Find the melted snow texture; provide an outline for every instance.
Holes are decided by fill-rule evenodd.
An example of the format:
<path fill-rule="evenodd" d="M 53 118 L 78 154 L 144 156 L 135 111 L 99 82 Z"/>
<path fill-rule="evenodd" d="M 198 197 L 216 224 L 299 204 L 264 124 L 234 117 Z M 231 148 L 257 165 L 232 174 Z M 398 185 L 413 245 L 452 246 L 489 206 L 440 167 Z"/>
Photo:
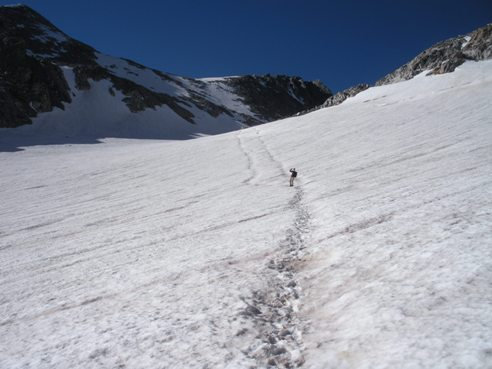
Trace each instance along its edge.
<path fill-rule="evenodd" d="M 299 365 L 308 368 L 489 368 L 492 364 L 492 258 L 491 168 L 492 150 L 492 62 L 465 63 L 453 73 L 422 78 L 366 90 L 341 105 L 296 118 L 228 134 L 180 142 L 112 140 L 96 145 L 36 146 L 14 153 L 0 153 L 0 328 L 0 368 L 234 368 Z M 300 174 L 295 188 L 288 186 L 288 167 L 296 167 Z"/>

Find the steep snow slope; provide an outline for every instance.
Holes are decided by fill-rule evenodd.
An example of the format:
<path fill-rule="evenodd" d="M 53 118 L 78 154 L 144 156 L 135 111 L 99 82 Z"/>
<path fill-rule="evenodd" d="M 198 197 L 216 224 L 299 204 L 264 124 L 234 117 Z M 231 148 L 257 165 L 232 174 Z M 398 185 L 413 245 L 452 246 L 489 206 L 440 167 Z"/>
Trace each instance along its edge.
<path fill-rule="evenodd" d="M 111 140 L 93 145 L 35 146 L 22 151 L 0 153 L 0 292 L 0 367 L 10 368 L 205 368 L 287 367 L 302 364 L 306 368 L 489 368 L 492 364 L 492 309 L 491 213 L 492 61 L 464 64 L 451 74 L 421 78 L 368 90 L 338 106 L 267 125 L 198 140 L 173 142 Z M 287 170 L 294 165 L 301 174 L 295 188 L 288 187 Z"/>

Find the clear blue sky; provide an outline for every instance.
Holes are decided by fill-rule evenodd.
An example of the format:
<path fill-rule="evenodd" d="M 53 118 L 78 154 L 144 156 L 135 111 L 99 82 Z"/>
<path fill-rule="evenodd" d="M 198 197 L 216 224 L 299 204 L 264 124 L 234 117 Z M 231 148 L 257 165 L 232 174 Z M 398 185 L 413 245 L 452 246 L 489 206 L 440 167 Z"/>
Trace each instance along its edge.
<path fill-rule="evenodd" d="M 198 77 L 251 74 L 282 74 L 297 75 L 310 80 L 320 79 L 335 92 L 361 82 L 371 83 L 407 61 L 424 49 L 441 40 L 471 31 L 492 21 L 492 0 L 415 0 L 411 1 L 387 0 L 339 0 L 196 0 L 156 1 L 146 0 L 25 0 L 24 4 L 31 6 L 72 37 L 89 44 L 102 52 L 132 59 L 148 66 L 183 76 Z M 0 0 L 1 6 L 13 2 Z"/>

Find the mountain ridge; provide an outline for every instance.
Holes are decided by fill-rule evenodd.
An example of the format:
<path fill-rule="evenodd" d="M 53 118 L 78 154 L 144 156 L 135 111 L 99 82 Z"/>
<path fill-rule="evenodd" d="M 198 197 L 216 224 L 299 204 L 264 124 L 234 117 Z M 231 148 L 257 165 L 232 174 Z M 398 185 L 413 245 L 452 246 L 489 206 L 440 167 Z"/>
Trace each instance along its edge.
<path fill-rule="evenodd" d="M 28 124 L 41 113 L 52 112 L 54 108 L 65 109 L 79 92 L 91 90 L 91 84 L 107 79 L 112 85 L 107 92 L 113 96 L 115 89 L 124 95 L 123 100 L 130 113 L 139 113 L 149 109 L 168 107 L 186 124 L 195 125 L 195 133 L 209 133 L 203 119 L 197 117 L 197 110 L 208 114 L 212 120 L 223 116 L 229 121 L 229 127 L 225 125 L 223 132 L 240 126 L 250 126 L 283 118 L 320 103 L 331 95 L 331 91 L 319 82 L 304 81 L 300 77 L 290 76 L 254 75 L 204 79 L 182 77 L 150 68 L 129 59 L 112 57 L 101 53 L 92 47 L 70 37 L 27 5 L 0 7 L 0 51 L 4 57 L 0 64 L 0 114 L 0 128 L 12 128 Z M 75 76 L 75 90 L 70 87 L 61 67 L 73 69 Z M 162 129 L 167 129 L 164 121 Z"/>
<path fill-rule="evenodd" d="M 401 82 L 411 79 L 421 73 L 428 71 L 427 75 L 432 75 L 448 73 L 452 72 L 466 61 L 478 61 L 492 58 L 492 23 L 491 23 L 465 34 L 453 37 L 435 44 L 421 52 L 417 56 L 393 71 L 387 74 L 375 82 L 373 86 L 381 86 Z M 297 114 L 303 114 L 323 108 L 339 105 L 348 98 L 354 96 L 372 86 L 366 83 L 361 83 L 350 87 L 331 96 L 322 105 Z"/>
<path fill-rule="evenodd" d="M 395 70 L 375 82 L 375 86 L 379 86 L 398 82 L 410 79 L 423 72 L 428 71 L 428 75 L 448 73 L 453 71 L 467 60 L 474 61 L 486 60 L 492 58 L 492 23 L 491 23 L 465 34 L 453 37 L 437 43 L 426 49 L 411 60 Z"/>

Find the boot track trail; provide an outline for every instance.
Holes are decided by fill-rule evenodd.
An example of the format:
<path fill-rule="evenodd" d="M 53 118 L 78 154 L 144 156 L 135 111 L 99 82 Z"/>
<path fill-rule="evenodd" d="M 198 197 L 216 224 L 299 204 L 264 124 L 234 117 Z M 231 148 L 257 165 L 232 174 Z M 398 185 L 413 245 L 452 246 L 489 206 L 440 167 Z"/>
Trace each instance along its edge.
<path fill-rule="evenodd" d="M 286 208 L 294 213 L 293 222 L 287 229 L 284 237 L 280 242 L 276 252 L 266 263 L 264 270 L 264 288 L 253 292 L 251 296 L 246 297 L 242 300 L 248 306 L 241 312 L 242 318 L 251 320 L 255 329 L 255 338 L 244 354 L 250 357 L 254 358 L 259 368 L 292 368 L 299 367 L 304 363 L 302 334 L 305 324 L 298 316 L 299 305 L 302 298 L 302 292 L 297 280 L 297 266 L 303 258 L 309 239 L 311 214 L 303 202 L 304 194 L 302 184 L 298 183 L 293 188 L 294 192 Z M 246 139 L 239 133 L 237 137 L 240 147 L 247 159 L 250 175 L 243 183 L 255 186 L 262 185 L 262 179 L 269 175 L 262 172 L 261 166 L 271 167 L 281 176 L 286 178 L 286 186 L 288 185 L 287 176 L 288 171 L 281 162 L 276 159 L 261 136 L 261 132 L 257 129 L 255 135 Z"/>

